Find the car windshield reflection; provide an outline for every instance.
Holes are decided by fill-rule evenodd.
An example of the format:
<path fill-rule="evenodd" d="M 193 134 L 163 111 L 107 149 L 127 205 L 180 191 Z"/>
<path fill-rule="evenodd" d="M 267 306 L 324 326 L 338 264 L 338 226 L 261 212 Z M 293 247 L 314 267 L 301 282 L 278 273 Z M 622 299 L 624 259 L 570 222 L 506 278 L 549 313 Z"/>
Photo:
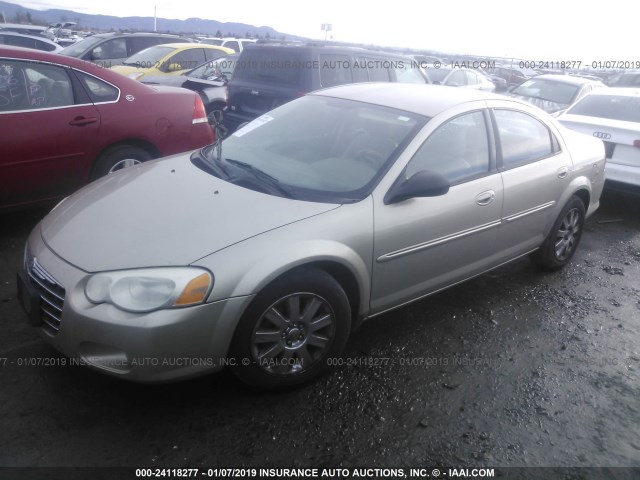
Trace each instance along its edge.
<path fill-rule="evenodd" d="M 238 169 L 237 162 L 242 162 L 244 171 L 248 168 L 262 172 L 294 198 L 306 200 L 339 203 L 359 200 L 366 197 L 403 148 L 428 119 L 417 115 L 394 109 L 348 100 L 326 97 L 308 97 L 298 99 L 264 115 L 241 128 L 222 142 L 222 170 Z M 218 162 L 215 148 L 205 150 L 206 160 L 210 163 Z M 236 166 L 230 168 L 228 159 L 235 159 Z M 229 180 L 235 182 L 232 176 Z"/>

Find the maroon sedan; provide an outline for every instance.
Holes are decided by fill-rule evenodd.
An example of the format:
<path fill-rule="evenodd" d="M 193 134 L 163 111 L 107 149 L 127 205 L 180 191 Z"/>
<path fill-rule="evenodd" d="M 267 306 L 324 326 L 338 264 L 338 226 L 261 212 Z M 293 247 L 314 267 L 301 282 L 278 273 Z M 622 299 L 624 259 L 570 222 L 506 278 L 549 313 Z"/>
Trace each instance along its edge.
<path fill-rule="evenodd" d="M 209 124 L 201 98 L 194 92 L 184 89 L 145 85 L 114 72 L 74 58 L 39 51 L 0 46 L 0 211 L 17 206 L 44 202 L 65 196 L 92 180 L 121 168 L 155 158 L 199 148 L 214 141 L 214 134 Z"/>

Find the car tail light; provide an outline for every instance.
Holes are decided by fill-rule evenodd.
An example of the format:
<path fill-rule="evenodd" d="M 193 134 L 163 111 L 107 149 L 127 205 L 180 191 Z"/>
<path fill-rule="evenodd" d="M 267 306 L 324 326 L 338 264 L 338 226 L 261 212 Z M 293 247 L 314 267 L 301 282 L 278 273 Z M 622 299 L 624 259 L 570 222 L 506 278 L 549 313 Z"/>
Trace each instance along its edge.
<path fill-rule="evenodd" d="M 634 147 L 639 148 L 640 148 L 640 140 L 634 140 L 633 145 Z"/>
<path fill-rule="evenodd" d="M 192 120 L 192 124 L 208 123 L 207 114 L 202 100 L 199 95 L 196 95 L 194 108 Z"/>

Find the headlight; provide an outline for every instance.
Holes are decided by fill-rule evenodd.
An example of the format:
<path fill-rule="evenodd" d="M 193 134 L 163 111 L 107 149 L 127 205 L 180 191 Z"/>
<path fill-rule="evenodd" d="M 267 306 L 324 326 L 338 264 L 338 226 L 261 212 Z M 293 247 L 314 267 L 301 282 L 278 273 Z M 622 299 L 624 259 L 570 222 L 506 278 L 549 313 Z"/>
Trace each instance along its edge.
<path fill-rule="evenodd" d="M 144 77 L 144 73 L 140 72 L 133 72 L 128 75 L 128 77 L 134 80 L 139 80 L 143 75 Z"/>
<path fill-rule="evenodd" d="M 99 273 L 92 276 L 87 283 L 85 289 L 86 296 L 93 304 L 109 303 L 123 310 L 134 312 L 147 312 L 164 308 L 182 307 L 204 303 L 213 285 L 213 277 L 208 271 L 199 268 L 185 267 L 167 267 Z"/>

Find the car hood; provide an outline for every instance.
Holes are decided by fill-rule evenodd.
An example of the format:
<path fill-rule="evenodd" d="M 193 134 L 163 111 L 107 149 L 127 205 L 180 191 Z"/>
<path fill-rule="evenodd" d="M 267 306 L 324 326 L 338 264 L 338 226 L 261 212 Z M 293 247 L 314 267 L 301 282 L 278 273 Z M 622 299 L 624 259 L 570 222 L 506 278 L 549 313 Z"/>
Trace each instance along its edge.
<path fill-rule="evenodd" d="M 555 113 L 567 109 L 569 106 L 569 104 L 564 104 L 532 97 L 514 94 L 510 94 L 510 96 L 527 102 L 534 105 L 539 108 L 540 108 L 548 113 Z"/>
<path fill-rule="evenodd" d="M 182 154 L 122 170 L 89 185 L 59 204 L 41 223 L 41 235 L 48 247 L 64 260 L 87 272 L 159 266 L 186 265 L 226 247 L 262 233 L 339 207 L 339 205 L 300 201 L 264 194 L 229 183 L 203 171 L 191 163 L 188 155 Z"/>

